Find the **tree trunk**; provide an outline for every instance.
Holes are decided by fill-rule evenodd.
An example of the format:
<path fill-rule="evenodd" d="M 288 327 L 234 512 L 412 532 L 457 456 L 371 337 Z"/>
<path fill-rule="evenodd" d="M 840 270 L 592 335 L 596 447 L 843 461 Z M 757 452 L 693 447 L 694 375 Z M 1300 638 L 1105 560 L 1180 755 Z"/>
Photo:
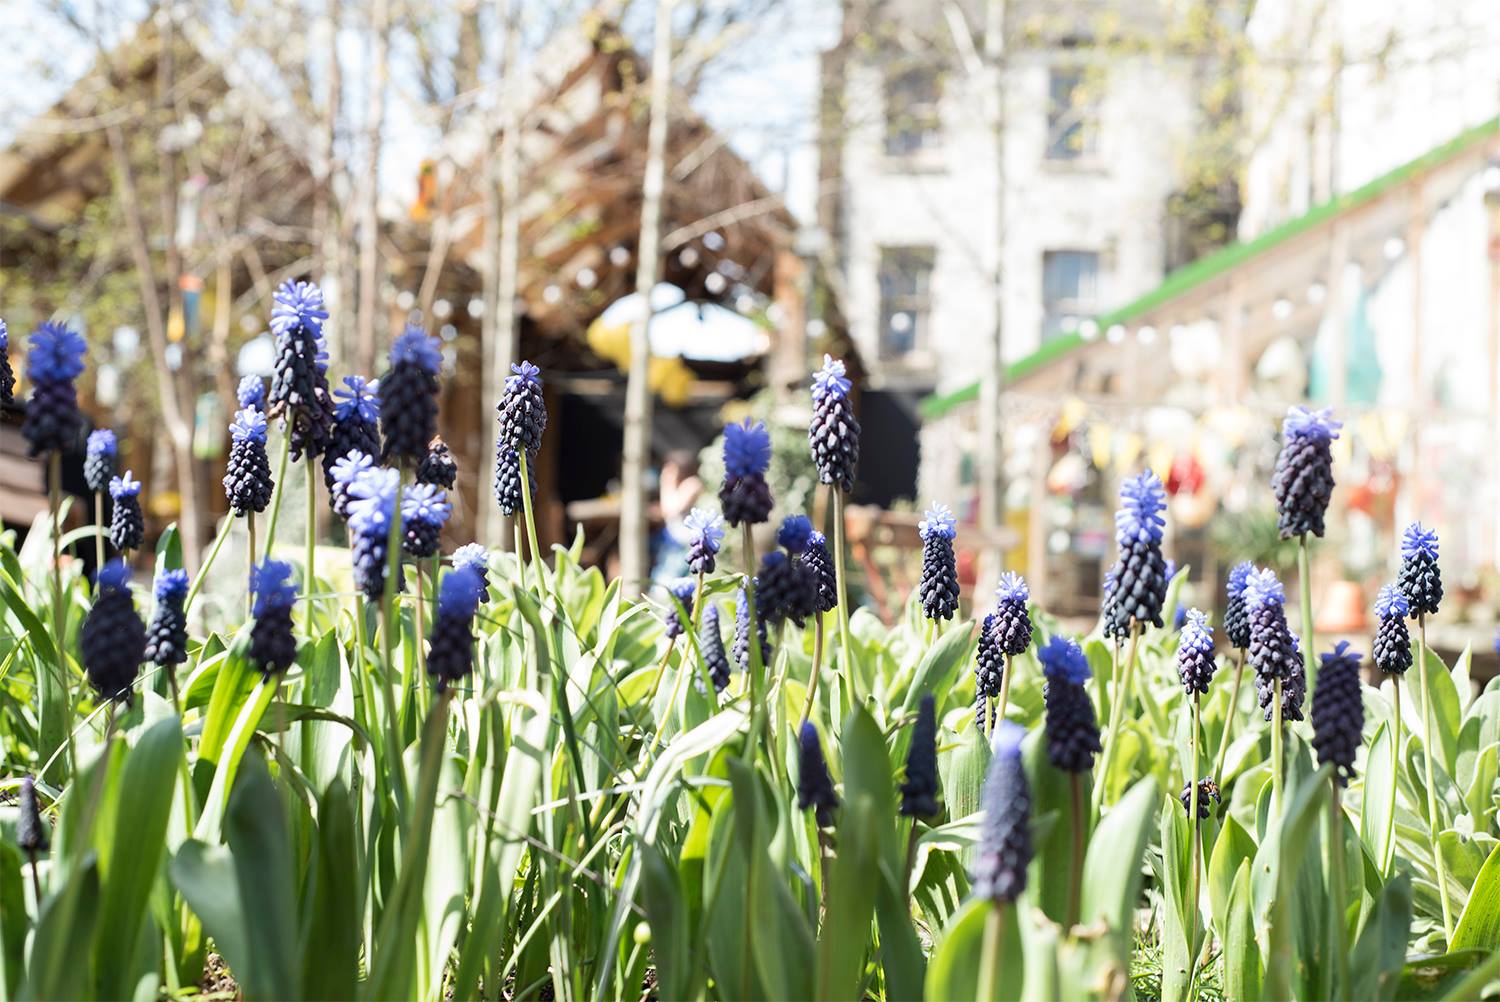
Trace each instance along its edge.
<path fill-rule="evenodd" d="M 987 0 L 984 52 L 994 155 L 996 159 L 994 193 L 996 234 L 992 244 L 994 257 L 992 277 L 994 319 L 990 339 L 983 356 L 985 366 L 980 385 L 978 458 L 980 528 L 987 534 L 999 533 L 1004 525 L 1004 453 L 1002 437 L 1001 402 L 1006 373 L 1003 354 L 1003 284 L 1004 248 L 1007 234 L 1005 169 L 1004 74 L 1005 59 L 1004 38 L 1005 0 Z M 999 546 L 985 546 L 981 570 L 985 582 L 993 579 L 1000 571 L 1004 556 Z"/>
<path fill-rule="evenodd" d="M 358 370 L 366 374 L 373 374 L 375 365 L 378 298 L 378 187 L 381 135 L 385 114 L 385 92 L 387 83 L 390 17 L 390 0 L 374 0 L 371 11 L 372 54 L 367 113 L 365 125 L 367 162 L 360 190 L 359 229 Z"/>
<path fill-rule="evenodd" d="M 671 78 L 671 12 L 674 0 L 657 0 L 650 88 L 650 112 L 636 283 L 639 310 L 631 330 L 631 360 L 626 393 L 620 534 L 622 588 L 627 595 L 639 595 L 649 576 L 648 530 L 645 476 L 650 457 L 652 399 L 649 386 L 651 295 L 660 273 L 660 235 Z"/>
<path fill-rule="evenodd" d="M 319 128 L 319 153 L 313 211 L 315 238 L 318 242 L 317 254 L 320 261 L 318 278 L 329 314 L 328 341 L 336 361 L 347 362 L 352 354 L 349 339 L 350 326 L 343 310 L 347 292 L 344 282 L 344 243 L 340 238 L 338 213 L 335 208 L 333 188 L 336 128 L 342 100 L 342 77 L 337 42 L 341 17 L 339 0 L 327 0 L 326 90 L 322 104 Z"/>
<path fill-rule="evenodd" d="M 493 501 L 495 481 L 494 459 L 498 445 L 497 409 L 499 397 L 519 347 L 516 326 L 519 258 L 519 150 L 521 109 L 519 105 L 521 79 L 517 66 L 519 45 L 518 4 L 513 0 L 501 0 L 500 11 L 503 28 L 502 55 L 502 88 L 500 93 L 498 179 L 492 175 L 485 191 L 485 263 L 484 314 L 489 378 L 484 383 L 482 395 L 488 452 L 480 458 L 484 475 L 477 509 L 481 514 L 479 536 L 490 546 L 508 550 L 512 534 L 504 531 L 503 519 Z"/>

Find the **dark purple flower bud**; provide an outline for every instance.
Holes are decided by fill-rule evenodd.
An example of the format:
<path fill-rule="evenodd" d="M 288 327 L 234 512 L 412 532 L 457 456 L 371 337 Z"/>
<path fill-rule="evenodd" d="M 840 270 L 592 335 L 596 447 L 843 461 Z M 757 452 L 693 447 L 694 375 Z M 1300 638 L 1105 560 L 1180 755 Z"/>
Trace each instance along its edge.
<path fill-rule="evenodd" d="M 1333 652 L 1321 654 L 1321 666 L 1313 696 L 1311 719 L 1314 732 L 1313 743 L 1320 765 L 1333 764 L 1339 785 L 1345 786 L 1353 775 L 1356 753 L 1362 743 L 1364 715 L 1359 653 L 1349 650 L 1348 641 L 1339 641 Z"/>
<path fill-rule="evenodd" d="M 1052 766 L 1063 771 L 1080 773 L 1091 770 L 1094 756 L 1101 751 L 1100 734 L 1092 701 L 1084 688 L 1084 682 L 1093 675 L 1086 658 L 1074 640 L 1055 635 L 1036 652 L 1046 677 L 1045 697 L 1047 750 Z"/>
<path fill-rule="evenodd" d="M 450 490 L 455 486 L 457 475 L 457 465 L 448 446 L 441 436 L 436 436 L 429 444 L 427 452 L 416 471 L 416 479 L 418 483 L 428 484 Z"/>
<path fill-rule="evenodd" d="M 253 598 L 252 611 L 254 618 L 251 632 L 249 655 L 265 678 L 287 669 L 296 660 L 297 646 L 293 630 L 292 610 L 298 594 L 297 586 L 291 579 L 292 569 L 288 563 L 267 558 L 252 568 L 250 586 Z"/>
<path fill-rule="evenodd" d="M 236 517 L 264 511 L 270 502 L 274 486 L 266 445 L 267 419 L 259 410 L 246 408 L 238 412 L 230 428 L 232 441 L 225 474 L 222 481 L 231 510 Z"/>
<path fill-rule="evenodd" d="M 490 555 L 487 549 L 480 543 L 474 542 L 460 547 L 453 553 L 452 564 L 455 569 L 469 569 L 479 578 L 481 584 L 480 603 L 488 603 L 489 580 L 488 576 Z"/>
<path fill-rule="evenodd" d="M 1126 481 L 1120 490 L 1121 506 L 1115 516 L 1116 538 L 1120 553 L 1119 568 L 1111 599 L 1115 606 L 1112 617 L 1115 629 L 1124 626 L 1127 634 L 1131 625 L 1142 626 L 1148 623 L 1160 627 L 1168 580 L 1165 561 L 1161 551 L 1164 521 L 1165 493 L 1160 480 L 1149 470 Z"/>
<path fill-rule="evenodd" d="M 313 283 L 287 280 L 274 292 L 271 328 L 276 337 L 276 358 L 267 405 L 268 415 L 281 418 L 287 436 L 292 460 L 300 460 L 303 455 L 318 456 L 329 448 L 334 415 L 334 403 L 329 391 L 326 374 L 328 358 L 322 325 L 328 316 L 320 289 Z"/>
<path fill-rule="evenodd" d="M 435 618 L 429 634 L 430 646 L 427 661 L 427 669 L 438 692 L 443 692 L 472 673 L 474 642 L 472 623 L 478 605 L 487 589 L 479 574 L 467 566 L 456 567 L 443 577 Z"/>
<path fill-rule="evenodd" d="M 22 433 L 29 443 L 29 453 L 32 457 L 73 447 L 83 427 L 83 417 L 77 402 L 76 379 L 83 372 L 86 343 L 81 335 L 58 323 L 43 322 L 28 340 L 27 377 L 33 388 L 22 426 Z"/>
<path fill-rule="evenodd" d="M 799 739 L 798 808 L 802 810 L 814 809 L 818 827 L 830 827 L 833 823 L 833 813 L 840 805 L 815 726 L 809 722 L 804 722 L 801 726 Z"/>
<path fill-rule="evenodd" d="M 441 364 L 441 354 L 436 340 L 420 327 L 409 324 L 391 345 L 389 369 L 379 381 L 378 391 L 383 439 L 382 460 L 419 464 L 425 456 L 428 444 L 436 436 L 438 411 L 438 374 Z"/>
<path fill-rule="evenodd" d="M 719 610 L 716 605 L 710 604 L 705 608 L 699 632 L 699 647 L 708 670 L 711 681 L 717 693 L 721 692 L 728 686 L 730 679 L 730 665 L 724 646 L 720 626 Z"/>
<path fill-rule="evenodd" d="M 1254 566 L 1247 561 L 1236 564 L 1231 570 L 1228 576 L 1226 591 L 1227 599 L 1224 621 L 1224 629 L 1232 647 L 1243 650 L 1249 648 L 1250 638 L 1250 626 L 1244 600 L 1244 591 L 1250 575 L 1255 571 Z"/>
<path fill-rule="evenodd" d="M 511 366 L 512 375 L 507 377 L 505 389 L 498 407 L 500 427 L 499 443 L 515 450 L 524 449 L 533 459 L 539 451 L 548 419 L 539 368 L 525 360 Z"/>
<path fill-rule="evenodd" d="M 820 482 L 835 485 L 846 493 L 852 490 L 860 450 L 860 428 L 848 395 L 852 385 L 845 375 L 845 363 L 825 355 L 823 368 L 814 376 L 812 391 L 813 414 L 809 428 L 809 444 Z"/>
<path fill-rule="evenodd" d="M 1002 573 L 996 592 L 997 605 L 993 619 L 994 633 L 994 642 L 999 652 L 1013 657 L 1022 654 L 1030 645 L 1033 630 L 1028 611 L 1029 587 L 1021 576 L 1014 571 Z"/>
<path fill-rule="evenodd" d="M 79 632 L 79 646 L 85 670 L 92 686 L 101 697 L 129 704 L 133 685 L 140 666 L 145 657 L 146 629 L 135 609 L 129 588 L 130 570 L 119 558 L 108 562 L 98 573 L 98 592 Z"/>
<path fill-rule="evenodd" d="M 1221 796 L 1219 788 L 1212 778 L 1204 778 L 1198 781 L 1197 808 L 1197 814 L 1200 821 L 1209 818 L 1211 811 L 1211 803 L 1216 804 L 1220 802 Z M 1179 798 L 1185 812 L 1190 812 L 1192 808 L 1192 782 L 1185 783 Z"/>
<path fill-rule="evenodd" d="M 1021 746 L 1026 731 L 1011 721 L 1001 721 L 996 725 L 992 755 L 981 794 L 981 803 L 984 813 L 971 876 L 972 893 L 977 897 L 998 902 L 1014 902 L 1026 888 L 1028 868 L 1033 856 L 1030 826 L 1031 796 L 1021 757 Z"/>
<path fill-rule="evenodd" d="M 1373 659 L 1377 667 L 1386 674 L 1403 675 L 1412 665 L 1414 661 L 1409 633 L 1406 622 L 1411 607 L 1397 584 L 1387 584 L 1381 587 L 1375 606 L 1378 624 L 1373 644 Z"/>
<path fill-rule="evenodd" d="M 710 512 L 696 507 L 691 510 L 684 523 L 689 536 L 687 563 L 692 572 L 706 574 L 714 571 L 718 552 L 724 535 L 721 517 Z"/>
<path fill-rule="evenodd" d="M 829 612 L 837 607 L 838 598 L 836 572 L 836 566 L 832 555 L 829 551 L 823 533 L 814 530 L 810 535 L 807 547 L 799 559 L 809 572 L 816 583 L 816 609 L 820 612 Z"/>
<path fill-rule="evenodd" d="M 90 433 L 87 441 L 84 471 L 86 484 L 90 492 L 101 494 L 108 491 L 110 482 L 117 474 L 117 440 L 114 432 L 108 429 L 98 429 Z"/>
<path fill-rule="evenodd" d="M 1331 408 L 1314 411 L 1295 405 L 1289 411 L 1283 426 L 1283 445 L 1277 459 L 1272 479 L 1272 489 L 1277 503 L 1280 538 L 1289 539 L 1309 533 L 1323 537 L 1325 515 L 1334 485 L 1332 469 L 1331 441 L 1337 438 L 1341 423 L 1331 419 Z"/>
<path fill-rule="evenodd" d="M 1195 693 L 1207 694 L 1216 666 L 1213 633 L 1206 613 L 1196 609 L 1192 609 L 1186 612 L 1186 622 L 1182 630 L 1177 657 L 1179 676 L 1185 692 L 1190 696 Z"/>
<path fill-rule="evenodd" d="M 437 552 L 442 528 L 451 515 L 452 507 L 446 496 L 446 492 L 430 484 L 418 483 L 406 489 L 402 494 L 401 507 L 403 522 L 403 550 L 410 556 L 421 559 L 433 557 Z"/>
<path fill-rule="evenodd" d="M 112 545 L 119 551 L 138 549 L 143 545 L 145 536 L 144 516 L 139 501 L 141 482 L 132 479 L 131 471 L 127 470 L 123 476 L 113 478 L 110 483 L 110 493 L 113 504 L 109 534 Z"/>
<path fill-rule="evenodd" d="M 933 694 L 923 695 L 914 727 L 906 763 L 906 775 L 901 787 L 901 801 L 899 813 L 904 816 L 916 818 L 933 818 L 941 810 L 938 797 L 940 791 L 937 764 L 935 701 Z"/>
<path fill-rule="evenodd" d="M 688 624 L 684 622 L 678 608 L 680 603 L 682 612 L 691 618 L 694 603 L 695 583 L 691 578 L 678 578 L 668 586 L 669 596 L 663 614 L 663 619 L 666 629 L 666 636 L 669 641 L 674 640 L 686 630 Z"/>
<path fill-rule="evenodd" d="M 959 587 L 953 541 L 956 535 L 956 520 L 948 505 L 939 503 L 925 513 L 925 517 L 919 524 L 919 533 L 923 543 L 923 558 L 919 592 L 925 616 L 933 620 L 952 618 L 958 607 Z"/>
<path fill-rule="evenodd" d="M 22 778 L 18 799 L 18 814 L 16 826 L 16 845 L 22 852 L 26 853 L 33 859 L 49 850 L 50 844 L 47 828 L 41 817 L 33 777 L 27 776 Z"/>
<path fill-rule="evenodd" d="M 148 628 L 145 660 L 170 671 L 187 660 L 188 633 L 184 604 L 189 585 L 187 573 L 181 569 L 163 570 L 154 585 L 155 608 Z"/>
<path fill-rule="evenodd" d="M 1435 530 L 1427 530 L 1417 521 L 1406 527 L 1402 542 L 1402 563 L 1398 578 L 1398 583 L 1410 607 L 1410 613 L 1417 616 L 1437 613 L 1443 596 L 1443 591 L 1438 560 L 1438 536 Z"/>

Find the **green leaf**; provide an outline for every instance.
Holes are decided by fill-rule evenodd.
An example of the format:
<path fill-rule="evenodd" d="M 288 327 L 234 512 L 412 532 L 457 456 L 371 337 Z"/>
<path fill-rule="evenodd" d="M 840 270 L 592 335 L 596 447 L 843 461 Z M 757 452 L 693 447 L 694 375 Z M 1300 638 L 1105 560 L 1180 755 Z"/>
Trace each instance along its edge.
<path fill-rule="evenodd" d="M 1028 884 L 1038 905 L 1051 920 L 1059 924 L 1066 924 L 1071 890 L 1073 840 L 1075 836 L 1074 799 L 1072 793 L 1073 775 L 1053 767 L 1047 755 L 1044 730 L 1038 729 L 1025 736 L 1023 755 L 1032 797 L 1032 817 L 1052 816 L 1055 820 L 1054 837 L 1037 841 L 1028 876 Z M 1081 836 L 1084 847 L 1089 844 L 1092 787 L 1088 773 L 1078 775 Z"/>
<path fill-rule="evenodd" d="M 1185 814 L 1176 798 L 1169 797 L 1163 802 L 1160 818 L 1162 861 L 1161 883 L 1164 901 L 1160 912 L 1162 955 L 1161 999 L 1174 1001 L 1186 998 L 1190 970 L 1193 960 L 1190 943 L 1195 934 L 1198 910 L 1190 892 L 1190 870 L 1193 847 L 1190 828 Z"/>
<path fill-rule="evenodd" d="M 1260 997 L 1261 965 L 1259 949 L 1254 934 L 1254 919 L 1251 891 L 1251 861 L 1247 859 L 1241 861 L 1232 881 L 1223 911 L 1222 927 L 1223 931 L 1224 991 L 1226 998 L 1250 1000 Z"/>
<path fill-rule="evenodd" d="M 926 996 L 935 1000 L 964 1000 L 975 999 L 979 1002 L 1004 1002 L 1021 998 L 1024 985 L 1026 968 L 1016 905 L 995 903 L 985 899 L 971 899 L 953 918 L 935 945 L 927 970 Z M 983 947 L 987 921 L 994 910 L 999 912 L 1000 932 L 998 975 L 994 993 L 990 1000 L 978 1000 L 979 968 L 983 960 Z"/>
<path fill-rule="evenodd" d="M 915 714 L 924 695 L 931 693 L 937 697 L 939 715 L 943 712 L 945 695 L 953 689 L 960 669 L 967 663 L 969 654 L 974 645 L 973 630 L 966 628 L 956 628 L 947 631 L 925 650 L 911 683 L 907 688 L 901 710 L 902 715 Z"/>
<path fill-rule="evenodd" d="M 286 811 L 259 752 L 246 756 L 243 772 L 233 791 L 225 821 L 225 834 L 232 856 L 240 893 L 249 959 L 246 965 L 231 964 L 237 975 L 249 979 L 243 985 L 248 997 L 278 999 L 295 998 L 301 968 L 294 882 L 295 869 Z"/>
<path fill-rule="evenodd" d="M 240 889 L 234 861 L 228 848 L 222 845 L 211 846 L 196 839 L 188 839 L 180 847 L 167 868 L 172 881 L 215 942 L 219 952 L 235 970 L 250 973 L 244 966 L 251 960 L 245 914 L 240 899 Z"/>
<path fill-rule="evenodd" d="M 1229 901 L 1233 884 L 1242 865 L 1253 860 L 1258 849 L 1253 838 L 1233 816 L 1227 816 L 1214 844 L 1208 866 L 1208 891 L 1214 924 L 1223 936 L 1226 931 L 1225 921 L 1229 915 Z"/>
<path fill-rule="evenodd" d="M 838 849 L 830 870 L 827 892 L 827 916 L 818 941 L 818 977 L 816 997 L 822 999 L 858 997 L 878 884 L 872 877 L 880 869 L 881 831 L 894 815 L 894 788 L 884 740 L 877 725 L 862 707 L 857 707 L 844 726 L 841 758 L 844 766 L 844 800 L 837 825 Z"/>
<path fill-rule="evenodd" d="M 213 840 L 218 837 L 225 810 L 232 798 L 236 774 L 259 724 L 276 695 L 278 683 L 274 675 L 270 680 L 263 679 L 255 684 L 249 698 L 243 701 L 233 725 L 225 737 L 209 791 L 204 800 L 203 810 L 194 829 L 194 836 L 201 840 Z M 200 752 L 200 764 L 204 761 Z"/>
<path fill-rule="evenodd" d="M 1347 993 L 1350 998 L 1381 1000 L 1394 998 L 1403 967 L 1412 912 L 1411 884 L 1407 874 L 1401 874 L 1384 886 L 1352 951 L 1350 965 L 1352 983 L 1348 986 Z"/>
<path fill-rule="evenodd" d="M 99 992 L 108 998 L 129 995 L 141 971 L 134 970 L 132 962 L 151 890 L 156 881 L 165 851 L 167 827 L 185 751 L 180 721 L 174 715 L 146 729 L 125 760 L 111 817 L 101 819 L 98 840 L 98 859 L 102 889 L 99 934 L 94 943 L 94 957 L 99 976 Z"/>
<path fill-rule="evenodd" d="M 362 924 L 351 918 L 363 914 L 363 898 L 357 863 L 358 851 L 350 792 L 340 779 L 333 780 L 319 800 L 315 875 L 301 924 L 301 941 L 304 945 L 301 979 L 303 998 L 318 1000 L 339 1000 L 355 998 L 357 991 L 358 963 Z"/>
<path fill-rule="evenodd" d="M 1304 904 L 1295 900 L 1302 862 L 1315 843 L 1316 824 L 1326 801 L 1330 767 L 1325 766 L 1304 782 L 1283 791 L 1286 805 L 1284 816 L 1269 829 L 1257 852 L 1252 880 L 1252 893 L 1256 915 L 1257 939 L 1265 944 L 1264 998 L 1292 999 L 1294 979 L 1305 980 L 1311 955 L 1296 956 L 1293 944 L 1315 938 L 1316 932 L 1300 928 L 1305 922 L 1300 909 Z M 1310 903 L 1319 915 L 1327 911 L 1320 900 Z"/>
<path fill-rule="evenodd" d="M 36 1001 L 81 999 L 90 996 L 90 964 L 80 960 L 79 945 L 90 942 L 94 935 L 100 897 L 100 879 L 96 860 L 90 855 L 69 874 L 62 886 L 54 891 L 43 904 L 34 935 L 28 966 L 26 988 L 21 997 Z"/>
<path fill-rule="evenodd" d="M 689 910 L 683 894 L 677 872 L 654 845 L 643 843 L 636 847 L 642 858 L 641 900 L 650 924 L 651 940 L 655 957 L 658 989 L 661 998 L 670 999 L 688 998 L 692 991 L 691 986 L 697 965 L 690 945 Z"/>
<path fill-rule="evenodd" d="M 1495 801 L 1500 777 L 1500 745 L 1489 745 L 1476 757 L 1473 774 L 1464 795 L 1465 805 L 1476 830 L 1490 830 L 1496 811 Z"/>
<path fill-rule="evenodd" d="M 1133 913 L 1139 899 L 1143 876 L 1141 864 L 1155 819 L 1159 788 L 1154 778 L 1148 776 L 1137 782 L 1100 822 L 1089 843 L 1084 867 L 1080 922 L 1085 928 L 1102 924 L 1108 931 L 1104 939 L 1112 969 L 1102 968 L 1098 961 L 1091 965 L 1099 983 L 1115 983 L 1115 975 L 1123 982 L 1129 970 Z"/>
<path fill-rule="evenodd" d="M 1418 699 L 1404 700 L 1403 710 L 1412 731 L 1423 735 L 1424 744 L 1435 741 L 1437 751 L 1435 761 L 1452 775 L 1456 764 L 1457 743 L 1460 727 L 1460 704 L 1454 679 L 1437 653 L 1427 648 L 1426 653 L 1426 696 L 1432 700 L 1432 719 L 1434 735 L 1427 735 L 1423 720 L 1424 710 L 1420 694 Z M 1420 684 L 1421 675 L 1417 674 L 1414 680 Z M 1412 673 L 1408 673 L 1407 678 L 1412 679 Z"/>
<path fill-rule="evenodd" d="M 1476 949 L 1493 951 L 1500 950 L 1500 843 L 1490 852 L 1474 883 L 1455 931 L 1450 950 Z"/>
<path fill-rule="evenodd" d="M 1383 723 L 1378 726 L 1370 743 L 1366 763 L 1359 824 L 1361 840 L 1368 846 L 1373 858 L 1383 866 L 1389 854 L 1390 845 L 1387 837 L 1394 838 L 1394 828 L 1390 823 L 1393 802 L 1391 796 L 1392 786 L 1396 781 L 1392 758 L 1393 732 Z"/>

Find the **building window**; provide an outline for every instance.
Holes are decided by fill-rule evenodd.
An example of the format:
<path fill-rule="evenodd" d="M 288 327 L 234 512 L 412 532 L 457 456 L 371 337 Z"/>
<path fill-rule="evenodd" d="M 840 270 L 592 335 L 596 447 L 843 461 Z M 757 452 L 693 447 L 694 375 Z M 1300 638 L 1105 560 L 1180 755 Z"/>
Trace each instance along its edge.
<path fill-rule="evenodd" d="M 1052 68 L 1049 75 L 1049 102 L 1048 113 L 1047 158 L 1051 160 L 1074 160 L 1094 154 L 1097 148 L 1097 108 L 1085 92 L 1083 71 L 1077 69 Z"/>
<path fill-rule="evenodd" d="M 885 83 L 885 154 L 894 157 L 908 157 L 938 146 L 941 130 L 940 104 L 941 86 L 936 68 L 928 66 L 899 66 L 888 73 Z"/>
<path fill-rule="evenodd" d="M 1046 340 L 1073 328 L 1081 319 L 1094 316 L 1098 311 L 1098 276 L 1099 254 L 1088 251 L 1048 251 L 1043 254 L 1043 280 L 1044 314 L 1042 339 Z"/>
<path fill-rule="evenodd" d="M 931 304 L 931 280 L 936 252 L 930 247 L 889 247 L 882 249 L 879 270 L 880 302 L 880 355 L 886 358 L 896 358 L 927 346 Z"/>

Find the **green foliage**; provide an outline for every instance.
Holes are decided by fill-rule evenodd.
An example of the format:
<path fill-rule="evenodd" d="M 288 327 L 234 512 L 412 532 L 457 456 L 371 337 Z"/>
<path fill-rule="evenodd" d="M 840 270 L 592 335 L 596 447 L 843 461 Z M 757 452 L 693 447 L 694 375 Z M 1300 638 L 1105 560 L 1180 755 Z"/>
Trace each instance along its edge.
<path fill-rule="evenodd" d="M 743 675 L 718 699 L 699 691 L 700 653 L 688 638 L 668 648 L 658 616 L 564 550 L 546 567 L 500 559 L 477 624 L 476 674 L 448 699 L 430 692 L 418 675 L 412 584 L 396 609 L 392 664 L 383 662 L 379 616 L 355 603 L 327 601 L 286 677 L 264 681 L 247 659 L 248 626 L 196 639 L 173 705 L 152 677 L 129 708 L 94 705 L 72 660 L 66 663 L 77 766 L 55 734 L 57 780 L 37 783 L 53 846 L 35 866 L 16 846 L 14 806 L 0 806 L 0 998 L 178 997 L 195 991 L 210 951 L 223 958 L 245 998 L 622 998 L 973 999 L 984 982 L 995 999 L 1184 998 L 1471 998 L 1499 974 L 1486 965 L 1500 946 L 1500 829 L 1496 828 L 1500 687 L 1474 698 L 1465 657 L 1451 669 L 1427 653 L 1435 732 L 1427 740 L 1417 685 L 1404 689 L 1401 756 L 1393 755 L 1391 691 L 1367 690 L 1366 749 L 1334 823 L 1329 771 L 1314 769 L 1306 724 L 1289 726 L 1280 808 L 1271 795 L 1268 737 L 1248 680 L 1231 707 L 1226 669 L 1203 702 L 1202 773 L 1228 727 L 1224 795 L 1195 834 L 1176 798 L 1186 779 L 1190 714 L 1174 670 L 1175 634 L 1148 630 L 1125 692 L 1124 649 L 1087 639 L 1098 718 L 1122 700 L 1114 751 L 1074 781 L 1049 765 L 1044 742 L 1043 678 L 1030 654 L 1014 659 L 1007 716 L 1032 732 L 1023 746 L 1036 851 L 1026 890 L 1014 904 L 974 900 L 967 879 L 982 819 L 979 795 L 991 749 L 973 720 L 973 623 L 948 624 L 934 635 L 914 612 L 889 629 L 865 613 L 853 619 L 855 665 L 872 697 L 853 705 L 835 629 L 825 631 L 821 679 L 809 706 L 842 800 L 829 829 L 796 807 L 796 731 L 812 680 L 813 628 L 783 627 L 752 707 Z M 37 693 L 54 660 L 48 574 L 0 546 L 0 750 L 7 777 L 39 772 L 45 760 Z M 896 813 L 916 709 L 927 693 L 936 696 L 942 814 L 914 821 Z M 1438 836 L 1458 920 L 1452 945 L 1444 943 L 1422 757 L 1433 747 Z M 64 581 L 73 630 L 90 600 L 85 581 Z M 728 603 L 735 576 L 710 579 L 709 601 Z M 158 559 L 181 559 L 171 538 Z"/>

